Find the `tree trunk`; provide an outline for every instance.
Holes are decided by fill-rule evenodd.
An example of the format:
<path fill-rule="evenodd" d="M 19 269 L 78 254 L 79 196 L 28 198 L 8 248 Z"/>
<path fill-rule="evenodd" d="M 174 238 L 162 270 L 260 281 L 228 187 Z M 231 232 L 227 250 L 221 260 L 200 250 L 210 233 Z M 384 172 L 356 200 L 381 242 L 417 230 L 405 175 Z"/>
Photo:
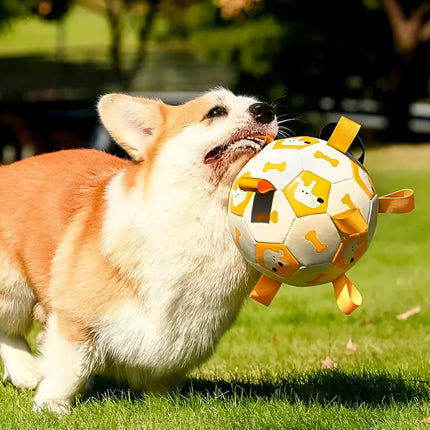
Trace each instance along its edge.
<path fill-rule="evenodd" d="M 384 0 L 384 4 L 392 30 L 394 47 L 394 62 L 390 80 L 390 87 L 389 96 L 386 102 L 386 112 L 389 122 L 389 137 L 398 140 L 402 140 L 410 138 L 409 122 L 410 118 L 409 108 L 411 103 L 421 95 L 421 89 L 427 78 L 425 74 L 420 73 L 418 57 L 418 49 L 421 43 L 430 40 L 430 22 L 427 15 L 430 10 L 430 1 L 425 1 L 416 9 L 411 11 L 409 17 L 405 14 L 398 0 Z"/>
<path fill-rule="evenodd" d="M 129 80 L 131 80 L 142 68 L 144 64 L 147 52 L 148 38 L 152 28 L 153 23 L 157 13 L 160 0 L 149 0 L 148 3 L 149 8 L 139 28 L 139 40 L 137 49 L 135 55 L 134 61 L 129 73 Z"/>
<path fill-rule="evenodd" d="M 116 78 L 121 78 L 122 76 L 121 46 L 122 42 L 122 25 L 121 14 L 120 10 L 114 1 L 106 1 L 106 10 L 109 24 L 111 41 L 110 42 L 110 52 L 111 64 L 112 70 Z"/>

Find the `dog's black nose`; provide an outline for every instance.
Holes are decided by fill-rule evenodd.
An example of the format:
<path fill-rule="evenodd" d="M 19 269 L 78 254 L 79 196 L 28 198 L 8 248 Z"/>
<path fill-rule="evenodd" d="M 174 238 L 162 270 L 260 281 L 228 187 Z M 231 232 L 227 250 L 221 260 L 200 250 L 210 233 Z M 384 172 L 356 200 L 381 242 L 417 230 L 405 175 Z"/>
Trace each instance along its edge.
<path fill-rule="evenodd" d="M 255 103 L 249 106 L 249 111 L 259 123 L 264 124 L 266 124 L 272 122 L 275 118 L 275 113 L 273 109 L 269 104 L 265 103 Z"/>

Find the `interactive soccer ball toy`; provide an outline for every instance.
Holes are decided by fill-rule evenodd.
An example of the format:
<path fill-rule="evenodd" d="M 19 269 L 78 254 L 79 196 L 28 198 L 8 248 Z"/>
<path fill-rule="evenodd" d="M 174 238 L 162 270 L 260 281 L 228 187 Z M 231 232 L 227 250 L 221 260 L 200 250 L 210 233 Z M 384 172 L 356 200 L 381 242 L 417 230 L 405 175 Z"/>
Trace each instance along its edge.
<path fill-rule="evenodd" d="M 245 165 L 233 183 L 229 203 L 229 225 L 232 236 L 244 258 L 263 274 L 251 294 L 252 298 L 268 306 L 282 283 L 298 286 L 311 286 L 332 282 L 338 306 L 347 315 L 361 305 L 361 295 L 345 274 L 361 257 L 367 249 L 375 231 L 377 212 L 390 212 L 403 213 L 411 211 L 414 205 L 413 190 L 403 190 L 378 198 L 371 180 L 363 165 L 351 154 L 347 152 L 357 135 L 360 125 L 342 116 L 328 141 L 311 137 L 294 137 L 271 142 L 256 156 Z"/>

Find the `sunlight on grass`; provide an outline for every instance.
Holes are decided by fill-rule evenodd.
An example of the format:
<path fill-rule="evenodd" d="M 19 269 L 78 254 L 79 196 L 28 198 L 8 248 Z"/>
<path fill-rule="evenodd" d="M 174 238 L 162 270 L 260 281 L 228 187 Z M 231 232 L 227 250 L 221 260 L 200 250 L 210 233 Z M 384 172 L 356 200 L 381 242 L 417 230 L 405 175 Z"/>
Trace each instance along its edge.
<path fill-rule="evenodd" d="M 107 51 L 110 38 L 107 19 L 102 15 L 91 11 L 80 6 L 74 6 L 66 16 L 64 20 L 59 23 L 46 21 L 37 17 L 18 20 L 12 25 L 10 30 L 0 34 L 0 55 L 55 54 L 60 48 L 65 54 L 69 50 L 73 51 L 77 49 L 83 50 L 90 49 L 90 54 L 100 55 L 100 50 Z M 125 26 L 123 46 L 128 47 L 135 45 L 135 38 L 129 26 Z"/>
<path fill-rule="evenodd" d="M 421 421 L 430 414 L 430 369 L 428 358 L 430 339 L 430 272 L 428 268 L 430 219 L 430 201 L 427 196 L 430 176 L 430 146 L 382 148 L 369 151 L 367 165 L 380 195 L 408 186 L 416 191 L 416 211 L 403 215 L 379 214 L 376 236 L 368 252 L 348 274 L 363 294 L 363 306 L 348 317 L 338 311 L 331 285 L 306 288 L 283 286 L 269 308 L 248 300 L 235 324 L 222 340 L 214 356 L 206 363 L 192 372 L 182 387 L 175 392 L 161 395 L 133 393 L 106 386 L 103 381 L 97 383 L 94 393 L 81 395 L 71 415 L 60 419 L 50 414 L 31 414 L 31 392 L 19 392 L 8 385 L 0 387 L 0 428 L 109 429 L 113 428 L 178 429 L 342 429 L 346 428 L 405 429 L 425 428 Z M 422 310 L 405 321 L 397 320 L 396 315 L 419 305 Z M 337 364 L 337 370 L 321 369 L 321 361 L 328 356 Z M 346 348 L 350 338 L 357 350 L 349 354 Z"/>

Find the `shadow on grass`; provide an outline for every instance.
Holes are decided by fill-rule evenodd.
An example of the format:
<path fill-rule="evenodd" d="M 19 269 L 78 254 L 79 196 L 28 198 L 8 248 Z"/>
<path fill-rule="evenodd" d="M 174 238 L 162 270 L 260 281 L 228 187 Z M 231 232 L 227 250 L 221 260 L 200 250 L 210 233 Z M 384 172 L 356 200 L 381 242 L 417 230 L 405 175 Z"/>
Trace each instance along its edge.
<path fill-rule="evenodd" d="M 229 402 L 233 401 L 278 400 L 293 404 L 299 402 L 307 404 L 315 403 L 323 405 L 336 404 L 348 407 L 361 406 L 386 406 L 393 403 L 398 404 L 406 404 L 416 401 L 430 402 L 430 382 L 417 379 L 408 379 L 400 374 L 394 375 L 387 372 L 377 372 L 347 373 L 339 371 L 316 371 L 300 375 L 292 374 L 280 377 L 265 377 L 258 381 L 250 381 L 235 379 L 230 381 L 222 380 L 211 380 L 199 378 L 188 379 L 175 391 L 167 395 L 167 399 L 172 399 L 176 402 L 180 399 L 186 404 L 188 399 L 198 397 L 208 401 L 214 400 Z M 146 395 L 142 393 L 135 393 L 130 390 L 110 385 L 106 379 L 97 377 L 91 393 L 86 393 L 85 397 L 100 400 L 108 398 L 113 399 L 127 399 L 131 401 L 144 401 Z"/>
<path fill-rule="evenodd" d="M 280 400 L 292 403 L 300 402 L 325 404 L 334 403 L 346 406 L 381 406 L 393 403 L 409 403 L 413 401 L 430 401 L 430 386 L 427 381 L 406 379 L 400 375 L 393 375 L 386 373 L 370 373 L 352 374 L 335 371 L 317 371 L 301 375 L 293 375 L 271 379 L 263 380 L 259 383 L 243 381 L 211 381 L 198 379 L 188 381 L 187 385 L 183 386 L 181 393 L 186 396 L 196 394 L 211 396 L 221 395 L 225 398 Z"/>

